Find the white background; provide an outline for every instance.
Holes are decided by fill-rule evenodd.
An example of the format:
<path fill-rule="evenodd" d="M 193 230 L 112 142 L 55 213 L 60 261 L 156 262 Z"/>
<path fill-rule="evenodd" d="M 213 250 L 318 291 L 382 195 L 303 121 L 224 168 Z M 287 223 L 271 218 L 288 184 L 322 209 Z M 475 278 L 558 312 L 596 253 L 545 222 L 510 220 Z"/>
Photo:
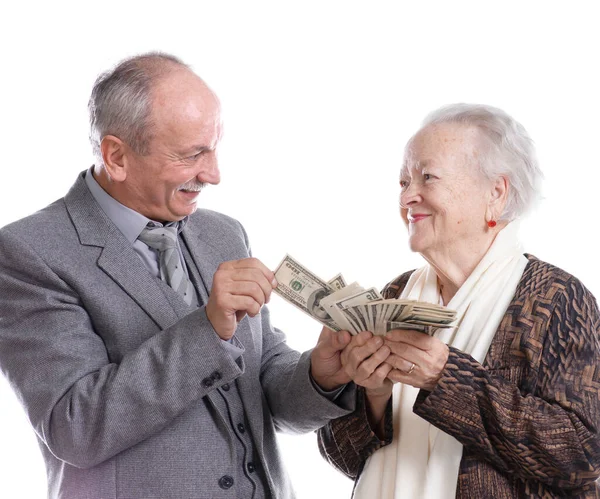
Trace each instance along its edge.
<path fill-rule="evenodd" d="M 220 155 L 223 183 L 202 193 L 201 205 L 239 218 L 249 231 L 255 255 L 273 269 L 287 251 L 326 280 L 342 270 L 347 279 L 380 287 L 403 271 L 421 264 L 419 257 L 407 252 L 405 231 L 398 214 L 398 176 L 404 144 L 426 113 L 441 105 L 458 101 L 485 103 L 501 107 L 522 122 L 536 142 L 546 178 L 544 202 L 523 227 L 526 250 L 575 274 L 598 296 L 600 292 L 597 252 L 599 167 L 597 149 L 600 81 L 597 72 L 600 35 L 591 2 L 498 2 L 377 2 L 328 1 L 276 2 L 126 2 L 112 2 L 4 2 L 0 8 L 0 226 L 27 215 L 64 195 L 80 171 L 92 164 L 87 138 L 86 104 L 95 76 L 124 57 L 152 49 L 172 52 L 191 64 L 221 98 L 226 127 Z M 34 435 L 6 381 L 0 377 L 0 498 L 36 498 L 45 496 L 45 473 Z M 351 482 L 328 466 L 318 454 L 315 435 L 281 437 L 285 459 L 300 498 L 350 498 Z M 321 327 L 275 296 L 271 308 L 275 324 L 287 332 L 290 345 L 303 351 L 315 344 Z"/>

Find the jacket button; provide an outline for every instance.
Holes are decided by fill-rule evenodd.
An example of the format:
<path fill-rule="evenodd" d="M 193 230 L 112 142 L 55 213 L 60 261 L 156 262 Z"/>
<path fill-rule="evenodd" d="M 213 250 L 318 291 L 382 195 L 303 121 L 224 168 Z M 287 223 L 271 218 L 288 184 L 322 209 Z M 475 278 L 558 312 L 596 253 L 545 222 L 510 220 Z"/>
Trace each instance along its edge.
<path fill-rule="evenodd" d="M 221 387 L 223 391 L 228 391 L 230 390 L 230 386 L 229 384 L 225 384 Z"/>
<path fill-rule="evenodd" d="M 223 489 L 228 489 L 232 487 L 234 483 L 233 477 L 232 477 L 228 475 L 223 475 L 219 480 L 219 486 Z"/>
<path fill-rule="evenodd" d="M 250 461 L 247 465 L 247 468 L 249 473 L 253 473 L 255 471 L 255 467 L 253 463 L 251 462 Z"/>
<path fill-rule="evenodd" d="M 202 382 L 203 386 L 207 388 L 211 387 L 214 383 L 213 379 L 209 377 L 207 378 L 205 378 Z"/>
<path fill-rule="evenodd" d="M 245 428 L 244 424 L 240 423 L 237 426 L 238 429 L 240 433 L 245 433 Z"/>
<path fill-rule="evenodd" d="M 217 371 L 215 371 L 211 376 L 212 379 L 217 381 L 221 379 L 222 377 L 221 373 Z"/>

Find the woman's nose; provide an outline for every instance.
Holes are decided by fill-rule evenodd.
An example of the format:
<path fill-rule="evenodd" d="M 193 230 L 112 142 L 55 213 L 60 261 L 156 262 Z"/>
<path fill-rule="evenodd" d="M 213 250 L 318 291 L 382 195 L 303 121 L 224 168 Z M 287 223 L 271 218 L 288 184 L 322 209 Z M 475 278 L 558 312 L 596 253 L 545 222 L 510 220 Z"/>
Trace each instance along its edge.
<path fill-rule="evenodd" d="M 419 202 L 420 198 L 420 195 L 418 187 L 416 184 L 411 182 L 407 186 L 403 188 L 400 194 L 400 205 L 405 208 L 415 203 Z"/>

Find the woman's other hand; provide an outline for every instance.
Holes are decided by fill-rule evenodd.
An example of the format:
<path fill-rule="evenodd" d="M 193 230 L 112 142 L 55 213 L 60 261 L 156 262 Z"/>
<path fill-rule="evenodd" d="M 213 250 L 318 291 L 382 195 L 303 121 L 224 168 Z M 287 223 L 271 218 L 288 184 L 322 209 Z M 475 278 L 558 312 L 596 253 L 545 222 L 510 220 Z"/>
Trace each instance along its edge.
<path fill-rule="evenodd" d="M 384 344 L 382 336 L 374 336 L 371 332 L 363 331 L 352 337 L 351 341 L 342 352 L 341 360 L 346 372 L 356 384 L 364 387 L 367 400 L 367 414 L 370 425 L 379 438 L 384 438 L 384 417 L 387 404 L 391 396 L 393 384 L 388 375 L 392 369 L 391 365 L 386 362 L 391 352 L 390 348 Z"/>
<path fill-rule="evenodd" d="M 438 339 L 414 330 L 391 330 L 385 336 L 385 346 L 389 347 L 391 353 L 386 361 L 394 368 L 388 373 L 388 377 L 391 381 L 405 383 L 420 389 L 431 391 L 435 388 L 448 359 L 449 349 L 447 345 Z"/>

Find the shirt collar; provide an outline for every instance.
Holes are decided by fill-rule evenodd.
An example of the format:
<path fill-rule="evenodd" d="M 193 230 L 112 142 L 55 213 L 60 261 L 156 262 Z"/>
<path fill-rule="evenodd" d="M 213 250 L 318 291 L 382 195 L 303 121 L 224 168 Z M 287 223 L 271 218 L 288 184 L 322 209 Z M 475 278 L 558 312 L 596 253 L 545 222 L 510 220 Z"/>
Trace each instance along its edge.
<path fill-rule="evenodd" d="M 91 193 L 102 209 L 109 218 L 123 234 L 132 245 L 135 242 L 142 231 L 146 226 L 155 227 L 163 227 L 162 223 L 154 221 L 120 203 L 106 192 L 93 177 L 92 167 L 86 172 L 85 179 L 87 185 Z M 170 222 L 163 225 L 177 227 L 179 233 L 182 231 L 187 221 L 187 217 L 178 222 Z"/>

